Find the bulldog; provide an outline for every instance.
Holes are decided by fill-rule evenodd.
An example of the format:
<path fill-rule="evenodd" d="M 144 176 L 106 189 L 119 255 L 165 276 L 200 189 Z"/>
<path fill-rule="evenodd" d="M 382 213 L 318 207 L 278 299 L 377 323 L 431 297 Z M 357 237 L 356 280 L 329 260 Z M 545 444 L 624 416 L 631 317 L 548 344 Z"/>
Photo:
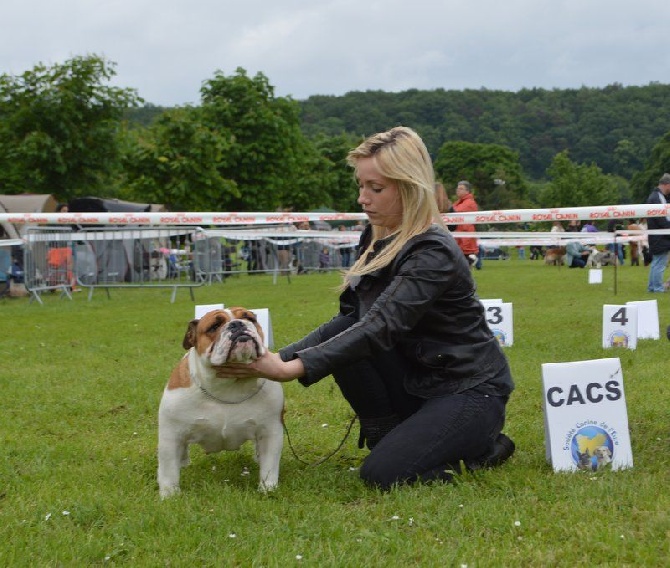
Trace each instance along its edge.
<path fill-rule="evenodd" d="M 260 475 L 259 490 L 266 491 L 274 489 L 278 482 L 280 458 L 283 446 L 283 422 L 284 396 L 281 384 L 267 379 L 239 379 L 218 377 L 214 367 L 229 362 L 249 363 L 264 354 L 263 332 L 253 312 L 241 307 L 209 311 L 200 319 L 190 321 L 182 345 L 188 351 L 173 371 L 163 393 L 158 414 L 158 481 L 161 498 L 165 498 L 179 492 L 180 469 L 189 464 L 189 444 L 198 444 L 208 453 L 239 449 L 248 440 L 254 440 L 256 460 L 259 464 Z"/>

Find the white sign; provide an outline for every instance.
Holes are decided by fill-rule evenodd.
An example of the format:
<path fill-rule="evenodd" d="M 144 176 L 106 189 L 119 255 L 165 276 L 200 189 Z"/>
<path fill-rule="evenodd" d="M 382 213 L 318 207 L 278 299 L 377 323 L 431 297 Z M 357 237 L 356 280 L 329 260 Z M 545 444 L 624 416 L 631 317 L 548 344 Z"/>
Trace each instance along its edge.
<path fill-rule="evenodd" d="M 264 343 L 265 347 L 269 348 L 273 348 L 274 344 L 272 324 L 269 309 L 265 308 L 258 309 L 250 309 L 255 314 L 260 325 L 264 332 Z"/>
<path fill-rule="evenodd" d="M 485 315 L 486 321 L 490 329 L 502 347 L 513 346 L 513 311 L 511 303 L 496 303 L 493 302 L 485 304 Z"/>
<path fill-rule="evenodd" d="M 214 310 L 220 309 L 224 309 L 224 305 L 223 303 L 217 304 L 195 305 L 195 319 L 199 319 L 203 317 L 207 313 Z"/>
<path fill-rule="evenodd" d="M 658 305 L 657 300 L 636 301 L 630 301 L 625 304 L 629 306 L 636 306 L 638 319 L 637 332 L 638 339 L 660 339 L 660 331 L 658 309 Z"/>
<path fill-rule="evenodd" d="M 603 306 L 603 327 L 602 348 L 609 348 L 618 347 L 632 349 L 636 349 L 638 333 L 638 322 L 637 307 L 633 305 L 606 305 Z"/>
<path fill-rule="evenodd" d="M 560 363 L 547 363 L 542 365 L 542 373 L 544 400 L 546 457 L 555 471 L 575 471 L 579 470 L 592 472 L 610 468 L 616 470 L 633 466 L 633 462 L 621 366 L 619 358 Z"/>
<path fill-rule="evenodd" d="M 274 344 L 272 326 L 269 309 L 265 308 L 258 309 L 250 309 L 255 315 L 260 325 L 264 332 L 264 344 L 266 348 L 272 348 Z M 195 318 L 198 319 L 208 312 L 217 309 L 224 309 L 224 304 L 208 304 L 206 305 L 196 305 L 195 310 Z"/>
<path fill-rule="evenodd" d="M 603 280 L 602 269 L 589 269 L 588 278 L 588 284 L 600 284 Z"/>

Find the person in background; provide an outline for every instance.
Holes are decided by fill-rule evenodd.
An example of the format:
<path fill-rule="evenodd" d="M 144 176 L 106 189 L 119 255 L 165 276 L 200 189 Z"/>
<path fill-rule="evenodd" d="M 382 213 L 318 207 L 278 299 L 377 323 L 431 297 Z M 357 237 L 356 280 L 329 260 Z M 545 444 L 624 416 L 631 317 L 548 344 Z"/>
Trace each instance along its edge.
<path fill-rule="evenodd" d="M 297 379 L 307 387 L 332 374 L 343 395 L 360 419 L 359 446 L 371 449 L 358 473 L 367 484 L 386 490 L 400 484 L 451 480 L 463 461 L 468 470 L 499 465 L 512 455 L 516 446 L 502 431 L 505 422 L 506 406 L 514 386 L 507 359 L 487 323 L 468 263 L 452 234 L 445 228 L 435 201 L 433 165 L 422 139 L 410 128 L 398 127 L 371 136 L 348 154 L 347 161 L 354 169 L 359 188 L 358 202 L 370 221 L 359 241 L 358 257 L 343 278 L 339 314 L 306 336 L 276 353 L 269 351 L 249 365 L 227 364 L 217 372 L 223 377 L 264 377 L 282 382 Z"/>
<path fill-rule="evenodd" d="M 578 220 L 571 220 L 568 224 L 567 228 L 564 230 L 567 232 L 581 232 L 582 228 L 581 226 L 581 222 Z M 553 232 L 553 228 L 552 226 L 552 230 Z"/>
<path fill-rule="evenodd" d="M 554 233 L 559 232 L 565 232 L 565 230 L 561 222 L 559 221 L 554 221 L 551 228 L 550 232 Z"/>
<path fill-rule="evenodd" d="M 466 179 L 458 182 L 456 190 L 457 201 L 448 207 L 449 212 L 474 212 L 480 210 L 471 191 L 471 184 Z M 478 262 L 480 252 L 477 238 L 464 237 L 462 238 L 456 238 L 459 247 L 468 261 L 469 265 L 472 266 Z M 460 224 L 450 226 L 449 229 L 459 233 L 476 233 L 475 224 Z"/>
<path fill-rule="evenodd" d="M 328 247 L 323 247 L 319 255 L 319 268 L 326 270 L 330 268 L 330 255 Z"/>
<path fill-rule="evenodd" d="M 81 290 L 78 283 L 76 272 L 76 249 L 74 243 L 72 243 L 71 250 L 72 259 L 71 260 L 71 268 L 69 272 L 70 276 L 70 288 L 72 292 L 80 292 Z M 68 204 L 63 202 L 58 204 L 56 210 L 57 213 L 69 213 L 69 208 Z M 78 226 L 72 227 L 77 231 Z"/>
<path fill-rule="evenodd" d="M 642 255 L 642 249 L 643 245 L 641 240 L 634 240 L 629 242 L 630 260 L 631 266 L 640 266 L 639 259 Z M 632 237 L 641 237 L 637 232 L 642 230 L 640 226 L 634 218 L 627 224 L 626 229 L 637 233 L 630 235 Z"/>
<path fill-rule="evenodd" d="M 345 241 L 341 243 L 339 250 L 341 258 L 341 268 L 348 268 L 351 263 L 351 254 L 352 246 L 347 242 L 349 241 Z M 346 231 L 346 226 L 341 224 L 338 228 L 339 231 Z"/>
<path fill-rule="evenodd" d="M 582 227 L 580 232 L 588 232 L 590 233 L 599 231 L 592 221 L 588 220 Z"/>
<path fill-rule="evenodd" d="M 644 238 L 641 242 L 642 249 L 643 263 L 645 267 L 649 266 L 652 260 L 651 255 L 649 251 L 649 247 L 648 236 L 646 232 L 648 229 L 647 223 L 645 217 L 638 220 L 638 224 L 641 230 L 644 231 Z"/>
<path fill-rule="evenodd" d="M 668 257 L 670 249 L 670 234 L 659 235 L 653 235 L 648 235 L 649 249 L 652 259 L 651 258 L 647 291 L 654 293 L 666 291 L 663 279 L 665 269 L 668 263 Z M 647 204 L 660 205 L 667 205 L 670 192 L 670 173 L 664 173 L 661 177 L 657 186 L 650 194 L 646 202 Z M 670 216 L 668 217 L 647 217 L 648 230 L 670 229 Z"/>
<path fill-rule="evenodd" d="M 624 265 L 624 251 L 623 246 L 620 242 L 614 243 L 615 242 L 606 244 L 606 250 L 610 251 L 617 257 L 617 261 L 619 265 Z M 607 231 L 612 233 L 623 230 L 624 226 L 620 219 L 611 219 L 608 223 L 607 227 Z"/>
<path fill-rule="evenodd" d="M 303 239 L 297 239 L 297 240 L 294 246 L 294 253 L 296 258 L 297 264 L 297 274 L 303 274 L 305 271 L 305 250 L 304 252 L 305 245 Z M 310 230 L 310 226 L 308 221 L 302 221 L 297 225 L 297 230 L 301 231 L 305 230 L 308 231 Z"/>
<path fill-rule="evenodd" d="M 569 268 L 585 268 L 588 258 L 592 251 L 592 249 L 584 246 L 582 243 L 575 239 L 571 239 L 566 245 L 566 263 Z"/>

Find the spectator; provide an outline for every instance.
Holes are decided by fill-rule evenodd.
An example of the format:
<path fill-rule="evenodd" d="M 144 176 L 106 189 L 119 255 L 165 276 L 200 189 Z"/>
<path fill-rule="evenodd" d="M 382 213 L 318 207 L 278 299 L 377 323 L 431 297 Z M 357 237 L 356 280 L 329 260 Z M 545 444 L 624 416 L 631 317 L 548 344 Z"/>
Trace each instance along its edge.
<path fill-rule="evenodd" d="M 646 219 L 642 218 L 637 222 L 641 230 L 645 232 L 644 234 L 644 238 L 641 242 L 642 250 L 643 262 L 645 267 L 649 266 L 651 262 L 652 258 L 649 249 L 649 244 L 648 237 L 646 233 L 648 227 Z"/>
<path fill-rule="evenodd" d="M 474 212 L 479 210 L 478 206 L 471 191 L 471 185 L 466 179 L 458 182 L 456 190 L 457 200 L 449 209 L 450 212 Z M 456 241 L 471 267 L 480 260 L 480 252 L 477 238 L 471 238 L 456 238 Z M 457 233 L 475 233 L 476 229 L 474 224 L 461 224 L 448 227 Z"/>
<path fill-rule="evenodd" d="M 611 252 L 617 257 L 617 261 L 620 265 L 624 265 L 624 254 L 623 245 L 620 243 L 613 243 L 615 242 L 606 244 L 606 249 Z M 611 219 L 608 223 L 607 227 L 607 231 L 611 233 L 615 233 L 617 231 L 623 230 L 624 226 L 619 219 Z"/>
<path fill-rule="evenodd" d="M 670 234 L 659 235 L 653 235 L 648 235 L 649 246 L 649 250 L 652 257 L 650 267 L 648 285 L 647 291 L 652 293 L 665 292 L 663 277 L 665 269 L 667 265 L 670 248 Z M 647 204 L 660 205 L 667 205 L 670 192 L 670 173 L 664 173 L 661 177 L 657 186 L 650 194 L 647 200 Z M 670 216 L 668 217 L 649 217 L 647 220 L 648 230 L 670 229 Z"/>
<path fill-rule="evenodd" d="M 639 259 L 642 254 L 642 240 L 634 240 L 629 243 L 630 256 L 630 260 L 631 266 L 639 266 Z M 627 226 L 627 230 L 631 231 L 635 231 L 636 233 L 630 235 L 630 237 L 640 238 L 642 236 L 636 232 L 641 231 L 641 227 L 635 220 L 631 220 Z"/>
<path fill-rule="evenodd" d="M 341 266 L 344 268 L 348 268 L 351 263 L 351 253 L 352 247 L 348 241 L 343 241 L 340 246 L 339 250 L 341 258 Z M 340 225 L 338 229 L 341 231 L 346 231 L 345 225 Z"/>
<path fill-rule="evenodd" d="M 330 255 L 328 247 L 324 247 L 321 251 L 319 255 L 319 268 L 326 270 L 330 268 Z"/>
<path fill-rule="evenodd" d="M 588 257 L 591 253 L 592 249 L 583 246 L 582 243 L 575 239 L 572 239 L 566 245 L 566 263 L 569 268 L 576 268 L 574 267 L 585 268 Z"/>

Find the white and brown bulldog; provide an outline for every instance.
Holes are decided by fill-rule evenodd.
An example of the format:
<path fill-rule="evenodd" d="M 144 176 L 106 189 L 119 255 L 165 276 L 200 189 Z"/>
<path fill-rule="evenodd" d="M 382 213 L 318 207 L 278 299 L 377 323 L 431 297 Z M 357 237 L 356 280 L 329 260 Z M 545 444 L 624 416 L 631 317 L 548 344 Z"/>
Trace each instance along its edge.
<path fill-rule="evenodd" d="M 254 440 L 260 472 L 259 489 L 265 491 L 275 488 L 278 482 L 280 458 L 283 446 L 283 425 L 282 421 L 284 398 L 281 384 L 267 379 L 238 379 L 217 377 L 215 366 L 230 362 L 249 363 L 264 354 L 263 333 L 253 312 L 241 307 L 212 310 L 201 318 L 190 322 L 182 344 L 188 352 L 174 369 L 164 391 L 159 410 L 158 481 L 161 497 L 165 498 L 179 491 L 180 469 L 190 463 L 188 448 L 190 444 L 200 444 L 206 453 L 237 449 L 248 440 Z"/>

